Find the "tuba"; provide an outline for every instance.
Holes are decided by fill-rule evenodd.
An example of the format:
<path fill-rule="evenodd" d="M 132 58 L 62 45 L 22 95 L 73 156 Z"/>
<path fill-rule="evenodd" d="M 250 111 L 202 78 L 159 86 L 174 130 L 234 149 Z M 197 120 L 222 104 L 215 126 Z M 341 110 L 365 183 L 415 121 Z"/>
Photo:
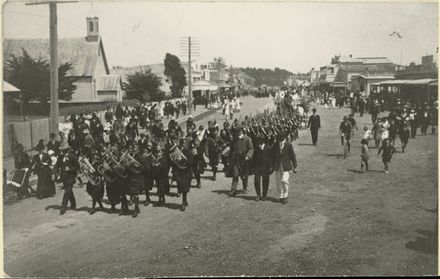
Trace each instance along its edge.
<path fill-rule="evenodd" d="M 121 164 L 127 169 L 134 173 L 140 173 L 141 171 L 142 165 L 135 159 L 130 155 L 128 151 L 126 151 L 121 157 Z"/>
<path fill-rule="evenodd" d="M 83 157 L 79 160 L 80 164 L 81 172 L 84 173 L 84 174 L 88 180 L 92 185 L 98 185 L 101 181 L 100 176 L 99 178 L 99 173 L 92 165 L 88 160 L 87 158 Z"/>
<path fill-rule="evenodd" d="M 186 169 L 188 166 L 188 160 L 186 156 L 183 153 L 177 146 L 175 143 L 170 149 L 169 157 L 172 162 L 180 169 Z"/>

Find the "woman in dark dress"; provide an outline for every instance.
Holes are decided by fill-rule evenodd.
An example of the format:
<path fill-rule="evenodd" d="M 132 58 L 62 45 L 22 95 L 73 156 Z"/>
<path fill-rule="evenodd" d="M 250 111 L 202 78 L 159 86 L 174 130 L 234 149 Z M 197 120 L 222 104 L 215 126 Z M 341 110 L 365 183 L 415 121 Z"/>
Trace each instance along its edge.
<path fill-rule="evenodd" d="M 52 160 L 48 154 L 44 152 L 44 145 L 40 142 L 36 148 L 38 152 L 33 158 L 31 165 L 34 166 L 33 171 L 38 175 L 37 191 L 36 191 L 38 199 L 43 199 L 55 195 L 55 185 L 52 179 L 52 171 L 50 167 Z"/>

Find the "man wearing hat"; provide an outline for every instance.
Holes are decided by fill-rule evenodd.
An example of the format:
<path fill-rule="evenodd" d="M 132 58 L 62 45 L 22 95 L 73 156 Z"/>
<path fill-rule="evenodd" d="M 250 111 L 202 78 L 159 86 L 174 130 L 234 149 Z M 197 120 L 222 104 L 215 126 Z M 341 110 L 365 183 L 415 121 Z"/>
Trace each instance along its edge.
<path fill-rule="evenodd" d="M 404 153 L 404 151 L 408 143 L 410 135 L 409 124 L 406 122 L 404 122 L 401 129 L 400 129 L 399 133 L 399 137 L 401 141 L 402 153 Z"/>
<path fill-rule="evenodd" d="M 142 192 L 144 185 L 144 178 L 142 172 L 142 157 L 139 148 L 135 143 L 130 149 L 130 154 L 134 161 L 129 162 L 129 166 L 127 169 L 128 176 L 129 192 L 131 199 L 134 203 L 135 206 L 133 214 L 133 217 L 137 217 L 140 212 L 139 205 L 139 196 Z"/>
<path fill-rule="evenodd" d="M 316 114 L 316 108 L 313 108 L 312 110 L 313 114 L 309 117 L 307 128 L 310 128 L 312 139 L 312 143 L 315 147 L 317 144 L 318 136 L 318 132 L 321 126 L 320 125 L 320 116 Z"/>
<path fill-rule="evenodd" d="M 182 201 L 181 210 L 185 212 L 185 208 L 188 206 L 187 195 L 190 190 L 191 183 L 193 175 L 192 171 L 193 155 L 187 143 L 185 138 L 181 138 L 179 142 L 179 148 L 181 152 L 172 162 L 173 172 L 175 174 L 175 178 L 177 183 L 178 192 L 182 195 Z"/>
<path fill-rule="evenodd" d="M 52 179 L 52 171 L 50 167 L 52 160 L 48 154 L 44 152 L 44 141 L 40 140 L 39 144 L 35 147 L 39 154 L 34 155 L 32 161 L 31 166 L 33 166 L 34 173 L 36 173 L 38 177 L 37 190 L 36 189 L 37 198 L 42 199 L 51 196 L 55 194 L 55 185 Z"/>
<path fill-rule="evenodd" d="M 205 149 L 205 154 L 208 155 L 209 161 L 209 163 L 212 169 L 213 173 L 213 181 L 217 180 L 216 179 L 216 176 L 218 164 L 221 156 L 222 147 L 223 145 L 223 141 L 218 134 L 218 128 L 216 127 L 210 127 L 209 130 L 210 131 L 209 135 L 206 140 Z"/>
<path fill-rule="evenodd" d="M 161 206 L 165 204 L 165 196 L 169 191 L 170 186 L 169 183 L 168 175 L 170 167 L 170 163 L 168 157 L 164 154 L 160 145 L 156 144 L 153 148 L 153 155 L 154 157 L 152 165 L 153 167 L 153 176 L 155 183 L 157 187 L 157 191 L 159 199 L 158 206 Z"/>
<path fill-rule="evenodd" d="M 66 212 L 68 203 L 70 200 L 71 209 L 76 209 L 76 203 L 73 191 L 73 186 L 75 182 L 77 174 L 80 169 L 80 165 L 77 157 L 68 146 L 64 150 L 65 155 L 64 156 L 63 169 L 64 167 L 64 176 L 63 181 L 64 193 L 62 201 L 61 209 L 60 214 L 62 215 Z"/>
<path fill-rule="evenodd" d="M 231 150 L 232 158 L 232 173 L 233 179 L 231 185 L 231 190 L 230 195 L 234 197 L 237 193 L 237 189 L 239 177 L 241 178 L 243 186 L 243 193 L 247 195 L 248 177 L 248 169 L 250 161 L 252 158 L 254 150 L 251 139 L 245 134 L 245 129 L 242 127 L 238 127 L 237 138 L 236 138 Z"/>
<path fill-rule="evenodd" d="M 289 172 L 292 171 L 294 172 L 297 167 L 296 155 L 293 148 L 292 144 L 286 140 L 286 136 L 285 132 L 281 131 L 277 137 L 277 141 L 274 146 L 273 155 L 273 167 L 276 172 L 276 179 L 277 183 L 278 191 L 280 195 L 280 202 L 284 204 L 287 203 L 288 194 L 289 188 Z"/>
<path fill-rule="evenodd" d="M 260 134 L 256 140 L 257 146 L 255 147 L 255 151 L 253 155 L 252 162 L 253 170 L 255 175 L 254 178 L 254 184 L 257 196 L 256 201 L 265 200 L 268 192 L 269 186 L 269 176 L 272 172 L 272 149 L 269 145 L 265 143 L 265 139 L 263 135 Z M 261 190 L 261 182 L 262 184 L 262 193 Z"/>
<path fill-rule="evenodd" d="M 415 138 L 417 132 L 418 122 L 418 116 L 414 109 L 415 108 L 411 108 L 409 114 L 409 121 L 411 133 L 411 138 Z"/>
<path fill-rule="evenodd" d="M 371 117 L 373 125 L 376 121 L 377 117 L 379 113 L 380 107 L 379 109 L 379 104 L 378 100 L 374 100 L 374 103 L 373 101 L 369 110 Z"/>
<path fill-rule="evenodd" d="M 50 135 L 50 139 L 46 146 L 47 146 L 47 151 L 49 152 L 51 149 L 54 152 L 55 156 L 58 156 L 60 151 L 60 143 L 57 139 L 56 141 L 56 137 L 55 133 L 51 133 Z"/>

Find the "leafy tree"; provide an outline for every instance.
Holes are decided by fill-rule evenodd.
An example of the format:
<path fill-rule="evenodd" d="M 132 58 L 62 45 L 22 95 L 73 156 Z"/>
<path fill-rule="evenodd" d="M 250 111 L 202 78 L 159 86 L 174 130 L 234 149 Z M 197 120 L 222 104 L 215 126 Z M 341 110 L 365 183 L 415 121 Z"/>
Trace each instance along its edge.
<path fill-rule="evenodd" d="M 284 69 L 276 68 L 274 70 L 268 69 L 256 68 L 252 68 L 246 67 L 248 68 L 241 68 L 240 70 L 249 76 L 255 79 L 255 85 L 260 86 L 264 84 L 268 86 L 284 86 L 284 82 L 288 77 L 292 75 L 292 73 Z"/>
<path fill-rule="evenodd" d="M 186 73 L 180 62 L 179 58 L 173 54 L 167 53 L 165 57 L 164 64 L 165 68 L 164 73 L 171 81 L 172 85 L 170 87 L 173 96 L 178 97 L 182 95 L 184 87 L 187 85 Z"/>
<path fill-rule="evenodd" d="M 50 63 L 42 58 L 34 59 L 22 48 L 23 55 L 19 56 L 11 55 L 5 64 L 5 80 L 21 90 L 20 94 L 14 94 L 13 101 L 25 104 L 35 101 L 42 103 L 47 103 L 50 99 Z M 76 89 L 74 82 L 77 80 L 67 76 L 68 72 L 72 69 L 72 65 L 69 63 L 64 63 L 58 67 L 59 81 L 59 99 L 68 101 L 72 99 L 72 95 Z"/>
<path fill-rule="evenodd" d="M 128 99 L 136 99 L 142 102 L 159 101 L 164 98 L 164 93 L 160 89 L 161 84 L 161 79 L 153 73 L 152 74 L 151 69 L 147 69 L 142 71 L 138 71 L 133 74 L 127 75 L 127 82 L 123 82 L 122 88 L 126 93 Z"/>

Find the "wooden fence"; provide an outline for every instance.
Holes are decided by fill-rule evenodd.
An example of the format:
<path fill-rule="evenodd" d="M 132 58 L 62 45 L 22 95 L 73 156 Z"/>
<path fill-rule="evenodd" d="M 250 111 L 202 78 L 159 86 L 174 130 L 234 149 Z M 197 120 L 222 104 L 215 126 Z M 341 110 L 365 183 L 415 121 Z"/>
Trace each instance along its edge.
<path fill-rule="evenodd" d="M 23 122 L 35 120 L 44 119 L 50 118 L 48 116 L 30 115 L 7 115 L 7 122 Z"/>

